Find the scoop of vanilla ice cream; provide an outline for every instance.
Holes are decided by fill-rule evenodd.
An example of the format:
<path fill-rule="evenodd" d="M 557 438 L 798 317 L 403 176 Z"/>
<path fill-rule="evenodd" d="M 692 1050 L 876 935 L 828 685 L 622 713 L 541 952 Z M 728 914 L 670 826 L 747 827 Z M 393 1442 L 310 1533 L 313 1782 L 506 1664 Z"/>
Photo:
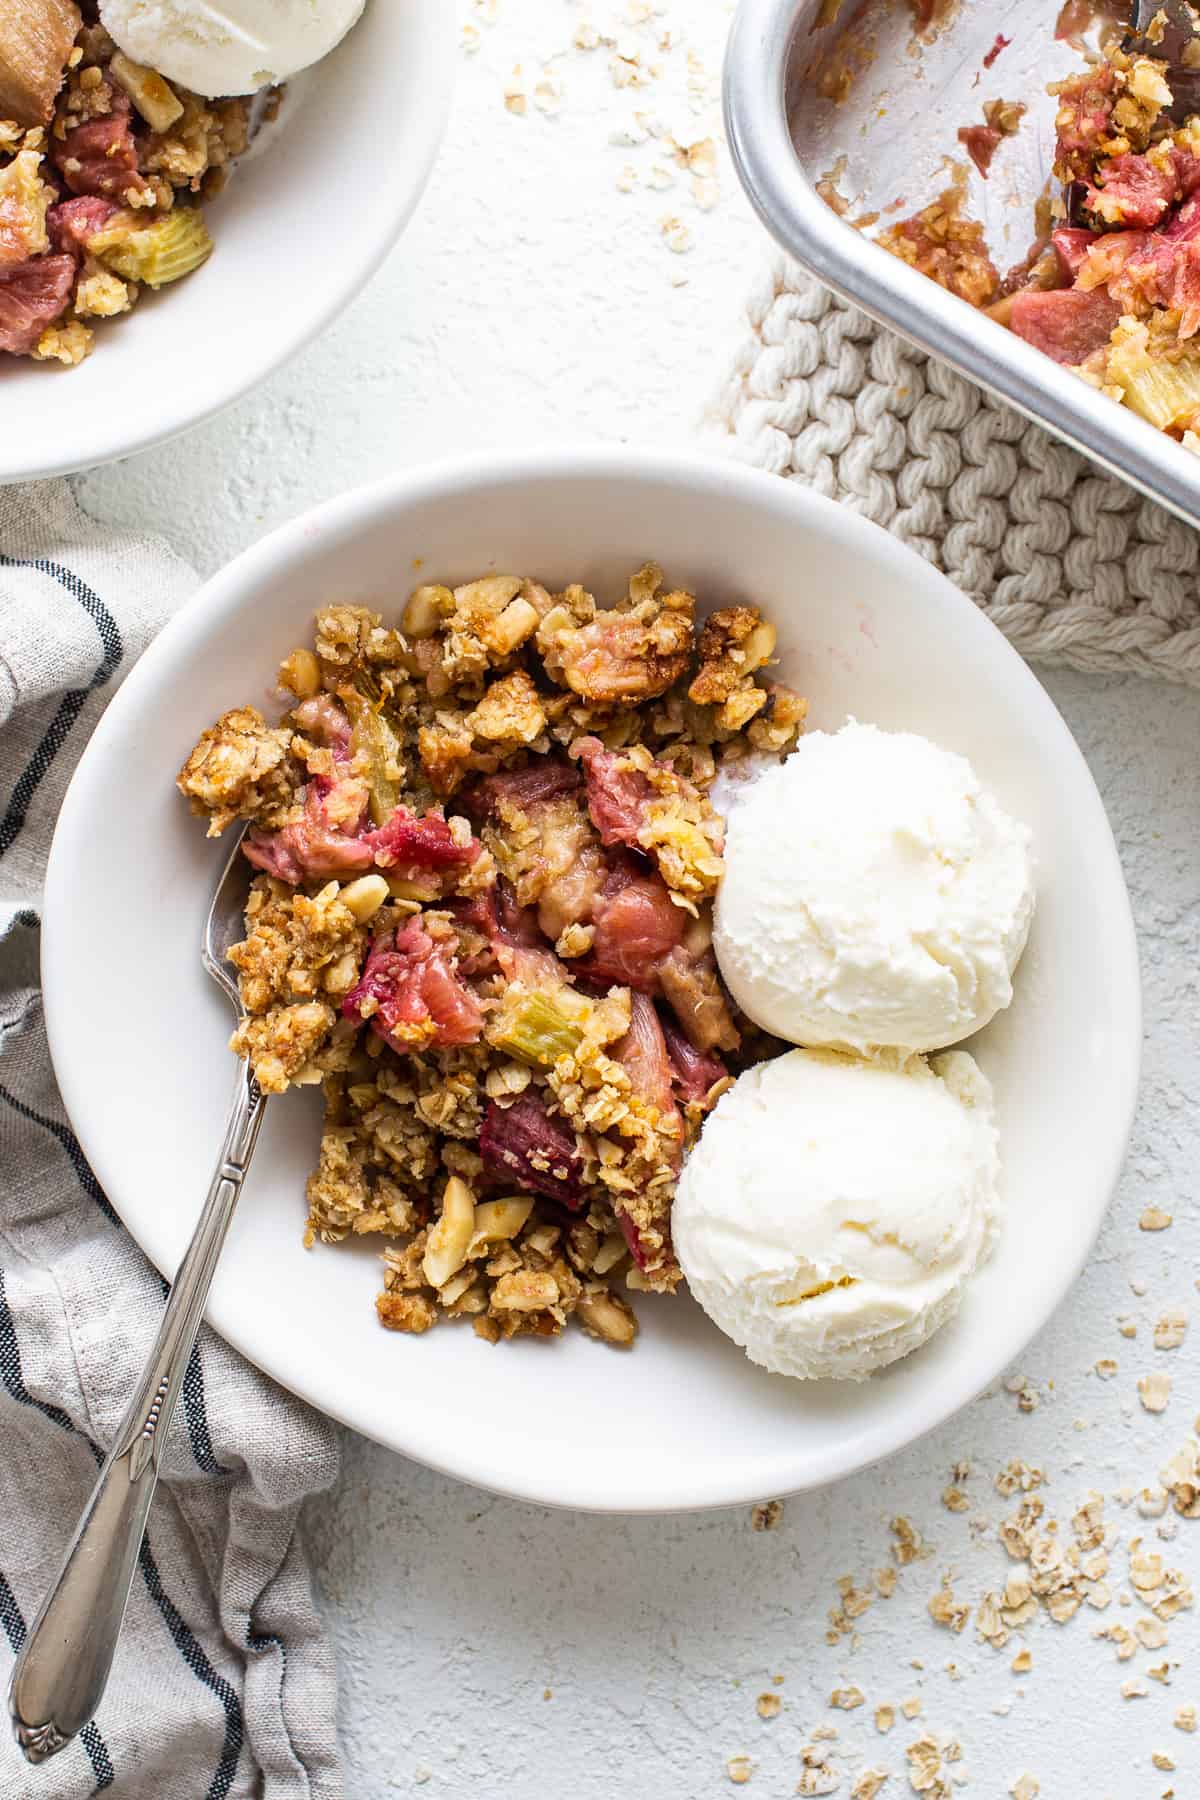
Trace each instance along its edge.
<path fill-rule="evenodd" d="M 683 1169 L 673 1210 L 672 1237 L 691 1292 L 715 1324 L 767 1370 L 796 1377 L 860 1379 L 920 1346 L 956 1312 L 969 1279 L 990 1251 L 998 1228 L 1000 1167 L 990 1085 L 967 1052 L 949 1051 L 931 1064 L 921 1057 L 886 1050 L 870 1061 L 827 1050 L 796 1050 L 749 1070 L 719 1099 Z"/>
<path fill-rule="evenodd" d="M 200 95 L 210 97 L 250 94 L 269 84 L 281 83 L 329 53 L 360 18 L 366 0 L 219 0 L 100 0 L 100 20 L 126 55 Z"/>
<path fill-rule="evenodd" d="M 791 1042 L 866 1050 L 879 1045 L 926 1050 L 953 1044 L 978 1029 L 1012 1000 L 1011 974 L 1025 946 L 1035 901 L 1029 831 L 1003 810 L 964 758 L 913 734 L 887 732 L 852 721 L 836 734 L 811 732 L 784 763 L 767 769 L 737 792 L 727 820 L 725 872 L 715 909 L 714 944 L 722 975 L 739 1006 L 759 1025 Z"/>

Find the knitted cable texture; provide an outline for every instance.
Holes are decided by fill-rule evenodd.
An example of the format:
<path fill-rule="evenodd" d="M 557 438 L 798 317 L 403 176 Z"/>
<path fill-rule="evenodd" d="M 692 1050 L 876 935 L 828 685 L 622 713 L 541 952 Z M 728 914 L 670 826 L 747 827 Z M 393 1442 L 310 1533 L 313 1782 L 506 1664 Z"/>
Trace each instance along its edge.
<path fill-rule="evenodd" d="M 959 376 L 840 300 L 788 259 L 778 258 L 755 287 L 747 306 L 750 333 L 715 401 L 717 421 L 733 437 L 735 455 L 843 502 L 908 542 L 971 596 L 1023 654 L 1034 660 L 1106 673 L 1131 670 L 1200 687 L 1200 534 Z"/>

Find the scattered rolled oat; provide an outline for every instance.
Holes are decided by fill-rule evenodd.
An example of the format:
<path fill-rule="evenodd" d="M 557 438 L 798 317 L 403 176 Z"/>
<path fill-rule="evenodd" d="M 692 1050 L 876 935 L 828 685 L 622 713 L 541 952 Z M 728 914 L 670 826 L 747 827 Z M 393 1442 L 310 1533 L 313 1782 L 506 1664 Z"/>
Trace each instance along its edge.
<path fill-rule="evenodd" d="M 896 1717 L 895 1709 L 889 1704 L 882 1704 L 875 1709 L 874 1722 L 877 1730 L 881 1733 L 886 1733 L 891 1731 L 895 1725 Z"/>
<path fill-rule="evenodd" d="M 547 67 L 533 89 L 534 102 L 542 113 L 549 117 L 555 117 L 561 112 L 564 99 L 564 87 L 561 77 Z"/>
<path fill-rule="evenodd" d="M 758 1503 L 753 1507 L 751 1517 L 752 1528 L 756 1531 L 769 1531 L 775 1529 L 783 1515 L 783 1502 L 776 1499 Z"/>
<path fill-rule="evenodd" d="M 851 1789 L 850 1800 L 874 1800 L 889 1778 L 887 1772 L 876 1768 L 864 1770 Z"/>
<path fill-rule="evenodd" d="M 1008 1642 L 1009 1632 L 1002 1618 L 997 1595 L 990 1590 L 984 1594 L 977 1609 L 976 1618 L 977 1631 L 981 1639 L 999 1650 Z"/>
<path fill-rule="evenodd" d="M 1115 1644 L 1118 1661 L 1130 1660 L 1136 1653 L 1138 1647 L 1137 1640 L 1133 1633 L 1117 1622 L 1107 1627 L 1098 1629 L 1095 1634 L 1098 1639 L 1107 1639 Z"/>
<path fill-rule="evenodd" d="M 885 1567 L 876 1570 L 874 1579 L 876 1590 L 882 1598 L 889 1598 L 894 1594 L 898 1579 L 896 1569 L 889 1567 Z"/>
<path fill-rule="evenodd" d="M 943 1796 L 948 1796 L 950 1790 L 942 1778 L 943 1759 L 941 1746 L 932 1734 L 926 1733 L 907 1748 L 905 1753 L 909 1766 L 909 1783 L 914 1792 L 931 1794 L 935 1800 L 943 1800 Z"/>
<path fill-rule="evenodd" d="M 812 1733 L 813 1742 L 802 1747 L 801 1756 L 803 1771 L 796 1789 L 797 1794 L 805 1796 L 824 1796 L 836 1792 L 841 1786 L 841 1774 L 832 1761 L 832 1752 L 826 1740 L 838 1736 L 832 1727 L 816 1727 Z"/>
<path fill-rule="evenodd" d="M 660 231 L 670 250 L 676 254 L 684 254 L 692 248 L 692 234 L 686 223 L 677 216 L 667 215 L 660 222 Z"/>
<path fill-rule="evenodd" d="M 1157 1665 L 1149 1666 L 1146 1671 L 1149 1677 L 1162 1685 L 1170 1685 L 1170 1669 L 1168 1663 L 1164 1662 Z"/>
<path fill-rule="evenodd" d="M 750 1758 L 745 1755 L 738 1755 L 727 1759 L 726 1770 L 729 1781 L 735 1785 L 744 1785 L 750 1781 L 754 1766 Z"/>
<path fill-rule="evenodd" d="M 1032 1653 L 1027 1647 L 1019 1650 L 1012 1660 L 1011 1666 L 1012 1672 L 1019 1674 L 1028 1673 L 1032 1667 Z"/>
<path fill-rule="evenodd" d="M 1158 1414 L 1165 1410 L 1169 1399 L 1171 1383 L 1169 1375 L 1154 1373 L 1140 1378 L 1137 1384 L 1138 1393 L 1143 1408 L 1150 1413 Z"/>
<path fill-rule="evenodd" d="M 527 101 L 521 81 L 521 65 L 516 65 L 502 91 L 505 108 L 512 114 L 523 118 L 527 112 Z"/>
<path fill-rule="evenodd" d="M 960 1634 L 970 1617 L 970 1607 L 965 1603 L 955 1599 L 948 1575 L 943 1575 L 940 1585 L 928 1602 L 929 1615 L 936 1625 Z"/>
<path fill-rule="evenodd" d="M 1106 1380 L 1113 1378 L 1118 1372 L 1118 1364 L 1116 1360 L 1111 1358 L 1101 1358 L 1094 1365 L 1094 1371 L 1099 1378 Z"/>
<path fill-rule="evenodd" d="M 1103 1495 L 1091 1489 L 1073 1516 L 1071 1522 L 1073 1534 L 1077 1543 L 1082 1550 L 1101 1548 L 1104 1542 Z"/>
<path fill-rule="evenodd" d="M 1035 1529 L 1044 1512 L 1044 1504 L 1040 1499 L 1026 1497 L 1021 1503 L 1016 1513 L 1002 1521 L 998 1529 L 999 1540 L 1010 1557 L 1018 1562 L 1028 1560 L 1033 1553 Z"/>
<path fill-rule="evenodd" d="M 924 1555 L 928 1554 L 920 1533 L 905 1516 L 896 1516 L 891 1523 L 890 1530 L 893 1538 L 892 1553 L 895 1560 L 900 1566 L 906 1566 Z"/>
<path fill-rule="evenodd" d="M 1127 1700 L 1147 1696 L 1148 1690 L 1144 1682 L 1135 1678 L 1125 1681 L 1121 1686 L 1121 1696 Z"/>
<path fill-rule="evenodd" d="M 852 1710 L 862 1705 L 865 1699 L 863 1691 L 857 1685 L 850 1685 L 843 1688 L 835 1688 L 830 1694 L 829 1703 L 832 1707 L 842 1710 Z"/>
<path fill-rule="evenodd" d="M 1018 1490 L 1027 1493 L 1043 1485 L 1046 1478 L 1043 1470 L 1019 1460 L 1012 1460 L 995 1477 L 994 1485 L 998 1493 L 1005 1497 L 1009 1497 Z"/>
<path fill-rule="evenodd" d="M 640 87 L 645 84 L 639 55 L 635 47 L 629 46 L 630 54 L 616 54 L 610 59 L 609 70 L 613 85 L 618 88 Z"/>
<path fill-rule="evenodd" d="M 771 1720 L 778 1716 L 782 1707 L 782 1703 L 778 1695 L 768 1692 L 764 1692 L 757 1698 L 756 1707 L 758 1715 L 765 1720 Z"/>
<path fill-rule="evenodd" d="M 1030 1774 L 1026 1772 L 1020 1775 L 1010 1786 L 1008 1791 L 1014 1800 L 1036 1800 L 1040 1792 L 1040 1783 Z"/>
<path fill-rule="evenodd" d="M 1173 1215 L 1152 1204 L 1144 1210 L 1139 1220 L 1139 1228 L 1144 1231 L 1158 1231 L 1170 1227 L 1173 1222 Z M 1134 1292 L 1140 1291 L 1135 1287 Z"/>
<path fill-rule="evenodd" d="M 805 1767 L 795 1791 L 799 1795 L 807 1797 L 812 1796 L 825 1796 L 835 1793 L 841 1785 L 841 1774 L 834 1768 L 822 1766 Z"/>
<path fill-rule="evenodd" d="M 1182 1343 L 1186 1334 L 1188 1323 L 1188 1315 L 1183 1309 L 1173 1309 L 1164 1313 L 1159 1319 L 1154 1327 L 1153 1340 L 1155 1348 L 1162 1350 L 1169 1350 L 1179 1347 Z"/>
<path fill-rule="evenodd" d="M 1193 1518 L 1200 1516 L 1200 1444 L 1194 1438 L 1188 1440 L 1161 1472 L 1161 1479 L 1170 1494 L 1175 1511 L 1182 1517 Z"/>
<path fill-rule="evenodd" d="M 1162 1587 L 1164 1576 L 1162 1560 L 1159 1553 L 1141 1550 L 1141 1538 L 1130 1541 L 1130 1577 L 1134 1587 L 1142 1595 Z"/>
<path fill-rule="evenodd" d="M 853 1631 L 852 1621 L 862 1616 L 871 1605 L 874 1597 L 870 1590 L 857 1588 L 851 1575 L 839 1577 L 837 1585 L 841 1597 L 839 1604 L 829 1610 L 830 1629 L 826 1634 L 826 1641 L 835 1645 L 842 1636 L 849 1634 Z"/>
<path fill-rule="evenodd" d="M 1179 1570 L 1166 1570 L 1164 1578 L 1164 1586 L 1160 1595 L 1152 1604 L 1152 1610 L 1160 1620 L 1169 1620 L 1182 1610 L 1190 1609 L 1193 1604 L 1193 1593 L 1184 1575 Z"/>
<path fill-rule="evenodd" d="M 958 1487 L 951 1485 L 943 1489 L 942 1498 L 943 1505 L 951 1512 L 959 1513 L 969 1511 L 970 1503 L 968 1496 Z"/>
<path fill-rule="evenodd" d="M 1129 1315 L 1119 1315 L 1117 1321 L 1117 1328 L 1121 1336 L 1128 1339 L 1136 1338 L 1138 1327 L 1135 1319 Z"/>
<path fill-rule="evenodd" d="M 1154 1768 L 1161 1771 L 1173 1771 L 1176 1767 L 1174 1760 L 1167 1754 L 1163 1752 L 1152 1752 L 1151 1761 Z"/>
<path fill-rule="evenodd" d="M 919 1697 L 913 1696 L 901 1702 L 900 1709 L 905 1718 L 911 1721 L 921 1714 L 921 1702 Z"/>
<path fill-rule="evenodd" d="M 1173 1722 L 1176 1728 L 1187 1733 L 1195 1732 L 1197 1725 L 1197 1710 L 1194 1704 L 1186 1703 L 1178 1708 L 1175 1714 Z"/>

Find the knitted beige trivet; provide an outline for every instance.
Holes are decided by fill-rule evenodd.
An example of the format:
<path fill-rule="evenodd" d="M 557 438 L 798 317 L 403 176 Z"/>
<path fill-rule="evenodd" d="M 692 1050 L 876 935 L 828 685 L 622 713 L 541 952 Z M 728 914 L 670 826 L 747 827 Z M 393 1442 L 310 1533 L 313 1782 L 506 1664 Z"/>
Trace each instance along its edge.
<path fill-rule="evenodd" d="M 844 502 L 908 542 L 971 595 L 1021 652 L 1032 659 L 1098 672 L 1135 671 L 1200 686 L 1200 534 L 1023 419 L 1020 415 L 839 300 L 794 264 L 779 258 L 752 293 L 747 308 L 751 333 L 717 399 L 716 412 L 742 458 Z"/>

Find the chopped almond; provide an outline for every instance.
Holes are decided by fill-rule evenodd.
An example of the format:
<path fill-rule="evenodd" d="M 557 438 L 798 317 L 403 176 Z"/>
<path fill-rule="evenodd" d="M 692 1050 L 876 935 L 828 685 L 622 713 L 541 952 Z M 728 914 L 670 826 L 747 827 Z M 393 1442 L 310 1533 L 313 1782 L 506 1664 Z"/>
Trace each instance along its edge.
<path fill-rule="evenodd" d="M 74 0 L 20 0 L 20 5 L 0 7 L 0 118 L 9 118 L 22 125 L 34 126 L 48 123 L 65 74 L 68 58 L 83 21 Z"/>

